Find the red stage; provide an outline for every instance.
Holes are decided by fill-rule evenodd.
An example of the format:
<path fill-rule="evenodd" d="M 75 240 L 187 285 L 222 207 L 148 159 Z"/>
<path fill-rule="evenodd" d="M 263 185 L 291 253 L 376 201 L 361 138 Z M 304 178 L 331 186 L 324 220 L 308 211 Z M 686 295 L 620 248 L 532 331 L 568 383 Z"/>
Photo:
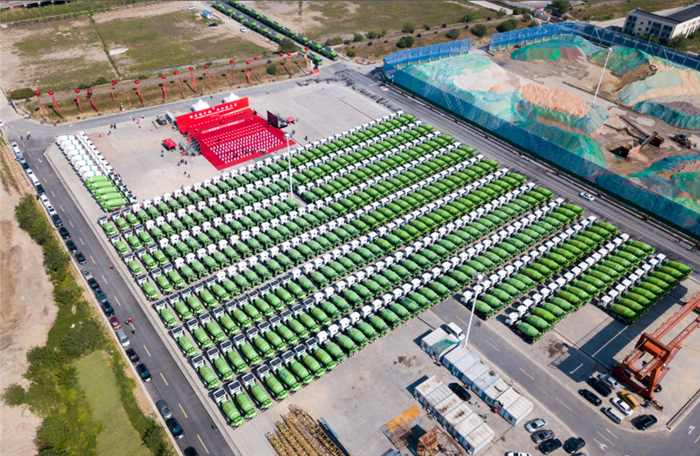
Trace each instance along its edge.
<path fill-rule="evenodd" d="M 283 131 L 268 124 L 268 122 L 255 114 L 249 107 L 249 100 L 247 97 L 199 111 L 178 116 L 176 120 L 180 133 L 188 137 L 189 141 L 198 143 L 203 156 L 218 170 L 226 168 L 286 147 L 286 142 Z M 290 140 L 290 146 L 296 144 Z"/>

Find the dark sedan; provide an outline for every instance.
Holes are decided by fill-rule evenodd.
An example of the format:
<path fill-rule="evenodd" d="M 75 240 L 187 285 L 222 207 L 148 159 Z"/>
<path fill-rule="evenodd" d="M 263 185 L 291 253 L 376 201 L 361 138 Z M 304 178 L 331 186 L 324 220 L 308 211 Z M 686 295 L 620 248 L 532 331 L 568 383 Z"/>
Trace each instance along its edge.
<path fill-rule="evenodd" d="M 569 454 L 573 454 L 584 448 L 586 444 L 584 440 L 580 438 L 573 438 L 569 440 L 565 443 L 563 447 L 564 451 Z"/>
<path fill-rule="evenodd" d="M 70 239 L 70 235 L 68 231 L 65 227 L 60 227 L 58 230 L 59 233 L 64 240 Z"/>
<path fill-rule="evenodd" d="M 449 387 L 458 397 L 464 401 L 468 401 L 472 398 L 471 397 L 470 393 L 461 385 L 457 383 L 451 383 L 450 382 Z"/>
<path fill-rule="evenodd" d="M 578 391 L 580 395 L 592 404 L 596 406 L 600 406 L 602 404 L 602 400 L 600 398 L 590 391 L 586 389 L 582 389 Z"/>
<path fill-rule="evenodd" d="M 604 397 L 608 397 L 612 391 L 610 387 L 604 382 L 598 379 L 594 378 L 589 378 L 588 383 L 592 388 Z"/>
<path fill-rule="evenodd" d="M 138 364 L 140 360 L 140 358 L 133 348 L 129 348 L 125 351 L 130 360 L 134 365 Z"/>
<path fill-rule="evenodd" d="M 539 449 L 542 453 L 546 455 L 551 453 L 559 448 L 563 445 L 559 439 L 551 439 L 543 442 L 539 445 Z"/>
<path fill-rule="evenodd" d="M 146 382 L 150 381 L 152 377 L 150 372 L 146 366 L 145 364 L 141 363 L 136 366 L 136 369 L 139 374 L 144 382 Z"/>
<path fill-rule="evenodd" d="M 650 427 L 657 423 L 657 418 L 653 415 L 644 415 L 640 416 L 636 423 L 637 428 L 641 430 L 645 430 Z"/>
<path fill-rule="evenodd" d="M 71 253 L 75 252 L 77 251 L 77 247 L 75 243 L 71 240 L 67 240 L 66 242 L 66 246 Z"/>
<path fill-rule="evenodd" d="M 173 435 L 176 439 L 180 439 L 184 437 L 184 431 L 181 427 L 178 422 L 175 418 L 170 418 L 166 420 L 166 424 Z"/>
<path fill-rule="evenodd" d="M 75 254 L 76 261 L 81 265 L 85 264 L 86 262 L 86 257 L 80 251 L 76 251 Z"/>

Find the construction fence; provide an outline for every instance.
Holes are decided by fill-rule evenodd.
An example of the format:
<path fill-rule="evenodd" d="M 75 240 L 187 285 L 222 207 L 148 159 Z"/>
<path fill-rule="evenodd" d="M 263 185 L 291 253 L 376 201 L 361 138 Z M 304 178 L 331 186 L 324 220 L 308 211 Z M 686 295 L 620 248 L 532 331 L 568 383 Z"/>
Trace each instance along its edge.
<path fill-rule="evenodd" d="M 585 178 L 597 186 L 621 199 L 626 200 L 646 212 L 665 219 L 670 223 L 700 238 L 700 207 L 694 210 L 681 204 L 670 197 L 652 191 L 628 177 L 616 174 L 588 158 L 580 144 L 575 144 L 572 139 L 581 135 L 565 135 L 563 130 L 536 122 L 509 122 L 477 106 L 475 96 L 454 86 L 441 85 L 434 79 L 418 72 L 411 65 L 402 69 L 394 69 L 392 76 L 393 82 L 420 97 L 453 113 L 459 117 L 482 128 L 490 131 L 520 148 L 533 152 L 546 161 Z M 444 62 L 448 68 L 451 62 Z"/>
<path fill-rule="evenodd" d="M 396 71 L 407 64 L 433 60 L 457 54 L 465 53 L 469 52 L 471 45 L 471 39 L 466 39 L 453 42 L 444 43 L 435 45 L 400 51 L 390 54 L 384 58 L 383 71 L 386 77 L 391 79 Z"/>
<path fill-rule="evenodd" d="M 675 50 L 617 32 L 590 24 L 579 22 L 565 22 L 556 24 L 549 24 L 541 26 L 492 35 L 489 47 L 489 51 L 493 52 L 543 41 L 555 38 L 561 38 L 565 36 L 581 36 L 602 47 L 621 46 L 642 51 L 659 58 L 666 59 L 674 63 L 696 70 L 700 70 L 700 56 L 693 55 Z"/>

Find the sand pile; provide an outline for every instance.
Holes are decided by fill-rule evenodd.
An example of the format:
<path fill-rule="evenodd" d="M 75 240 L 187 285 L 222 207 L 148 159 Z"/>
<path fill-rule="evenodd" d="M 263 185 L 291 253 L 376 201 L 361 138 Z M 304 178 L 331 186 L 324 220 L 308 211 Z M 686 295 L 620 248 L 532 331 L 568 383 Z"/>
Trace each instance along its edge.
<path fill-rule="evenodd" d="M 529 83 L 521 91 L 524 97 L 530 101 L 535 105 L 558 111 L 569 115 L 581 118 L 587 116 L 591 108 L 583 99 L 569 92 L 557 89 L 551 89 L 536 83 Z"/>

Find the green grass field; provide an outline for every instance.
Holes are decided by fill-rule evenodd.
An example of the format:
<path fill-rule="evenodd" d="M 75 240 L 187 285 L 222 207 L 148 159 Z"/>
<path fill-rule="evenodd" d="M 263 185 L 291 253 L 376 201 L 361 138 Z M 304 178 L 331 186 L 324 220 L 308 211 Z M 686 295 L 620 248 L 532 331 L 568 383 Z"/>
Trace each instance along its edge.
<path fill-rule="evenodd" d="M 230 31 L 224 27 L 211 28 L 207 26 L 209 21 L 196 21 L 193 13 L 186 11 L 175 12 L 152 17 L 117 19 L 97 24 L 99 32 L 109 49 L 128 48 L 127 52 L 113 56 L 120 73 L 125 76 L 135 76 L 141 73 L 188 64 L 223 58 L 233 58 L 237 61 L 263 54 L 263 48 L 238 37 L 225 37 Z"/>
<path fill-rule="evenodd" d="M 614 1 L 590 1 L 584 5 L 573 5 L 567 14 L 579 20 L 605 21 L 626 16 L 627 12 L 636 8 L 640 8 L 645 11 L 651 12 L 673 8 L 694 3 L 689 1 L 673 1 L 635 0 L 634 2 Z"/>
<path fill-rule="evenodd" d="M 466 13 L 472 13 L 476 20 L 483 19 L 489 16 L 495 17 L 496 13 L 466 2 L 418 1 L 372 1 L 351 3 L 347 2 L 326 2 L 309 2 L 308 11 L 306 5 L 301 9 L 302 18 L 306 11 L 311 14 L 320 25 L 308 28 L 304 31 L 310 38 L 324 40 L 332 36 L 362 32 L 386 30 L 390 32 L 400 30 L 405 22 L 413 22 L 417 31 L 421 30 L 424 24 L 434 27 L 439 26 L 444 23 L 452 23 L 459 22 Z M 257 2 L 251 7 L 266 15 L 269 2 Z M 295 21 L 295 17 L 290 14 L 289 21 Z"/>
<path fill-rule="evenodd" d="M 130 1 L 121 1 L 112 0 L 108 1 L 76 1 L 60 5 L 47 5 L 42 7 L 9 9 L 2 9 L 0 13 L 0 23 L 5 23 L 46 18 L 57 16 L 71 14 L 92 13 L 99 11 L 140 2 Z"/>
<path fill-rule="evenodd" d="M 130 423 L 121 401 L 118 387 L 110 364 L 104 351 L 98 350 L 82 358 L 75 363 L 78 380 L 90 406 L 92 418 L 104 426 L 97 438 L 96 454 L 103 456 L 120 456 L 124 455 L 147 456 L 151 454 L 147 447 L 142 444 L 140 436 Z"/>

